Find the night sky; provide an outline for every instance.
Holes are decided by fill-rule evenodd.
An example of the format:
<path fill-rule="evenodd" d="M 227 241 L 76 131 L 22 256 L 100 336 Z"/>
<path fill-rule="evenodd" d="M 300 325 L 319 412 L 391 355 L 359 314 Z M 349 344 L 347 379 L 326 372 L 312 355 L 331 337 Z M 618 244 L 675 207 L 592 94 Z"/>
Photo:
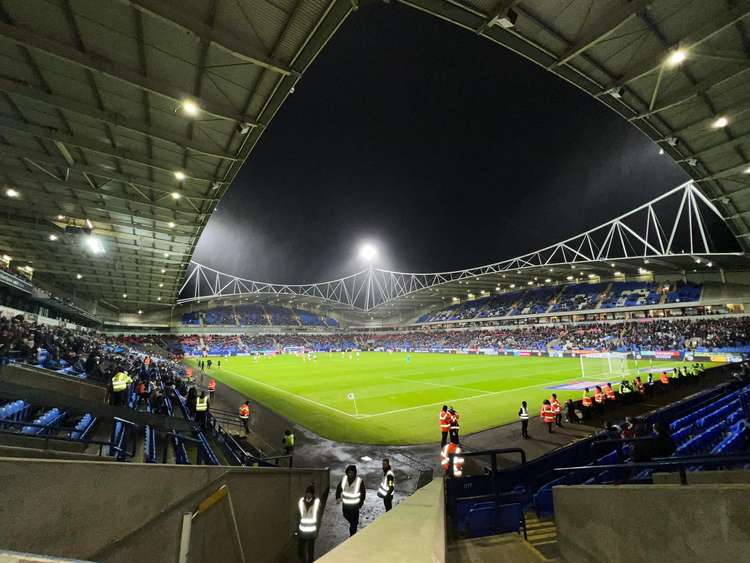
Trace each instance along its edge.
<path fill-rule="evenodd" d="M 440 20 L 402 6 L 377 3 L 354 13 L 329 43 L 276 116 L 212 218 L 199 243 L 194 259 L 206 265 L 257 280 L 285 283 L 315 282 L 351 273 L 363 267 L 356 257 L 361 240 L 375 240 L 381 251 L 379 266 L 410 272 L 461 269 L 505 259 L 551 244 L 615 217 L 685 181 L 687 176 L 642 133 L 586 94 L 508 50 Z"/>

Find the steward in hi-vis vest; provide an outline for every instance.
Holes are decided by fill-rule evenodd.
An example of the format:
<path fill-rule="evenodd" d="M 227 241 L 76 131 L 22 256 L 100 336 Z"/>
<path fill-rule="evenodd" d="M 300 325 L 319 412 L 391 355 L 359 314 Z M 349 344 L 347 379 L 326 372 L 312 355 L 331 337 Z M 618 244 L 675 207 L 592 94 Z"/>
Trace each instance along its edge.
<path fill-rule="evenodd" d="M 450 421 L 451 417 L 447 405 L 443 405 L 442 409 L 439 414 L 439 425 L 441 433 L 441 448 L 445 445 L 447 441 L 450 428 Z"/>
<path fill-rule="evenodd" d="M 522 401 L 521 407 L 519 408 L 518 415 L 521 422 L 521 433 L 524 440 L 529 438 L 528 432 L 529 414 L 527 405 L 527 401 Z"/>
<path fill-rule="evenodd" d="M 315 496 L 315 489 L 313 485 L 307 487 L 305 494 L 298 502 L 298 512 L 299 520 L 296 533 L 298 540 L 298 556 L 300 562 L 311 563 L 314 561 L 314 557 L 315 541 L 317 537 L 319 529 L 320 511 L 320 499 Z"/>
<path fill-rule="evenodd" d="M 385 511 L 391 510 L 392 506 L 393 495 L 395 488 L 395 476 L 390 464 L 389 459 L 385 458 L 382 463 L 383 473 L 383 478 L 377 492 L 378 497 L 382 498 L 384 503 Z"/>
<path fill-rule="evenodd" d="M 349 465 L 346 469 L 345 474 L 337 487 L 336 494 L 336 501 L 342 503 L 343 516 L 349 522 L 349 530 L 350 536 L 354 535 L 357 531 L 359 520 L 359 512 L 361 507 L 364 503 L 366 496 L 366 491 L 364 483 L 361 478 L 357 476 L 357 470 L 355 465 Z"/>

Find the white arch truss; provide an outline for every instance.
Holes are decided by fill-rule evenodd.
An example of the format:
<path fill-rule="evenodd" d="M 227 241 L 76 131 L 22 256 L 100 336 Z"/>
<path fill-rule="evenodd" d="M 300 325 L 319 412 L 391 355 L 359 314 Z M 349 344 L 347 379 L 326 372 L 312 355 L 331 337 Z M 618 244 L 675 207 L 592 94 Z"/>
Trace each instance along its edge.
<path fill-rule="evenodd" d="M 527 269 L 635 259 L 665 258 L 688 255 L 703 256 L 737 256 L 736 252 L 717 252 L 713 247 L 706 217 L 712 216 L 723 225 L 724 219 L 713 203 L 697 189 L 691 180 L 628 212 L 585 232 L 534 252 L 488 265 L 462 270 L 432 273 L 408 273 L 372 268 L 335 280 L 309 284 L 278 284 L 254 281 L 224 273 L 191 260 L 188 276 L 180 289 L 178 304 L 221 297 L 264 295 L 308 297 L 365 311 L 421 291 L 456 281 L 509 271 L 520 272 Z"/>

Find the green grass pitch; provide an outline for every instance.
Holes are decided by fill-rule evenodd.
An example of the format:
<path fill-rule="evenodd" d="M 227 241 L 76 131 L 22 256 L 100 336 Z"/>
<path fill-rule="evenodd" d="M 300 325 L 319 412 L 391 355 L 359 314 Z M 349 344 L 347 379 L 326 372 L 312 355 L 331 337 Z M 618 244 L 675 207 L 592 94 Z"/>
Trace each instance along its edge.
<path fill-rule="evenodd" d="M 492 356 L 412 353 L 408 362 L 406 353 L 362 352 L 359 359 L 338 353 L 317 353 L 317 361 L 305 361 L 298 355 L 284 355 L 254 359 L 248 356 L 222 358 L 222 369 L 211 368 L 210 375 L 225 384 L 322 436 L 342 442 L 400 445 L 439 441 L 438 412 L 442 404 L 454 406 L 461 416 L 461 431 L 464 435 L 515 421 L 521 401 L 527 400 L 531 414 L 537 414 L 543 400 L 553 392 L 545 387 L 582 380 L 579 360 L 570 358 Z M 579 399 L 582 391 L 560 391 L 556 393 L 563 404 L 568 398 Z M 677 362 L 654 362 L 653 366 L 676 367 Z M 592 381 L 606 381 L 607 377 L 593 377 Z M 348 397 L 350 393 L 354 394 L 357 407 Z M 632 377 L 635 373 L 635 364 L 631 361 Z M 191 359 L 187 362 L 194 366 L 197 360 Z M 650 366 L 642 360 L 640 367 Z"/>

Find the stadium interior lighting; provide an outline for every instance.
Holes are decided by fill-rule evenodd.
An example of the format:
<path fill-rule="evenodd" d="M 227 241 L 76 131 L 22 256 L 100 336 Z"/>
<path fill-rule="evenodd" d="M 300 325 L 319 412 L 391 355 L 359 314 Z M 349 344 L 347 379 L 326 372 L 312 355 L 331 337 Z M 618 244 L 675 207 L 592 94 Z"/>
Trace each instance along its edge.
<path fill-rule="evenodd" d="M 83 275 L 79 273 L 76 275 L 76 279 L 78 279 L 78 280 L 82 279 Z"/>
<path fill-rule="evenodd" d="M 169 228 L 175 228 L 176 224 L 173 222 L 169 222 L 168 224 Z"/>
<path fill-rule="evenodd" d="M 57 216 L 57 220 L 61 221 L 65 219 L 65 216 L 60 214 L 58 215 Z"/>
<path fill-rule="evenodd" d="M 722 128 L 727 126 L 729 122 L 727 118 L 724 116 L 717 118 L 712 124 L 713 129 L 714 128 Z"/>
<path fill-rule="evenodd" d="M 675 137 L 668 137 L 664 140 L 668 143 L 667 144 L 673 147 L 675 147 L 678 143 L 678 139 Z"/>
<path fill-rule="evenodd" d="M 123 293 L 122 296 L 123 299 L 127 299 L 127 294 L 125 293 Z"/>
<path fill-rule="evenodd" d="M 589 273 L 588 276 L 589 279 L 593 279 L 593 278 L 597 277 L 596 274 L 592 273 Z"/>
<path fill-rule="evenodd" d="M 19 196 L 19 192 L 16 190 L 12 188 L 7 188 L 5 192 L 6 196 L 12 198 L 16 198 Z"/>
<path fill-rule="evenodd" d="M 616 276 L 621 276 L 623 275 L 622 272 L 618 271 L 615 271 L 614 274 Z"/>
<path fill-rule="evenodd" d="M 85 221 L 87 228 L 92 229 L 93 229 L 93 224 L 90 219 L 87 218 Z"/>
<path fill-rule="evenodd" d="M 666 60 L 667 64 L 673 67 L 677 66 L 684 62 L 687 57 L 687 53 L 685 49 L 677 49 L 668 56 Z"/>
<path fill-rule="evenodd" d="M 616 99 L 621 99 L 624 92 L 624 87 L 614 87 L 610 89 L 606 92 L 606 93 Z"/>
<path fill-rule="evenodd" d="M 139 309 L 138 312 L 139 316 L 140 315 L 144 312 L 143 311 Z"/>
<path fill-rule="evenodd" d="M 170 254 L 167 252 L 164 253 L 164 258 L 169 258 Z"/>
<path fill-rule="evenodd" d="M 171 193 L 171 197 L 176 200 L 178 200 L 181 198 L 181 194 L 179 192 L 175 191 Z"/>
<path fill-rule="evenodd" d="M 192 117 L 194 117 L 198 115 L 200 111 L 198 104 L 192 100 L 187 99 L 182 102 L 180 107 L 184 113 Z"/>
<path fill-rule="evenodd" d="M 660 148 L 659 151 L 659 155 L 664 155 L 665 152 L 663 148 Z"/>
<path fill-rule="evenodd" d="M 516 287 L 516 285 L 514 284 L 510 284 L 510 288 L 512 289 Z"/>
<path fill-rule="evenodd" d="M 695 263 L 699 264 L 701 263 L 701 259 L 699 258 L 695 258 Z"/>
<path fill-rule="evenodd" d="M 161 288 L 163 288 L 164 284 L 162 283 L 160 283 L 159 286 Z"/>
<path fill-rule="evenodd" d="M 165 274 L 166 272 L 166 270 L 162 268 L 161 271 L 162 274 Z"/>
<path fill-rule="evenodd" d="M 567 282 L 568 281 L 571 281 L 575 278 L 571 275 L 570 275 L 566 277 Z"/>
<path fill-rule="evenodd" d="M 744 174 L 750 174 L 750 166 L 744 170 Z"/>
<path fill-rule="evenodd" d="M 545 283 L 551 283 L 552 280 L 550 278 L 546 278 L 545 281 Z"/>
<path fill-rule="evenodd" d="M 53 234 L 50 234 L 48 238 L 49 238 L 50 241 L 56 241 L 58 239 L 57 235 Z"/>
<path fill-rule="evenodd" d="M 534 282 L 530 280 L 527 282 L 527 286 L 528 285 L 530 286 L 534 284 Z"/>
<path fill-rule="evenodd" d="M 2 257 L 3 260 L 9 262 L 12 260 L 12 257 L 6 254 L 5 253 Z"/>
<path fill-rule="evenodd" d="M 712 267 L 713 265 L 713 263 L 712 262 L 708 262 L 707 265 L 708 267 Z"/>
<path fill-rule="evenodd" d="M 162 299 L 161 295 L 160 297 L 159 295 L 157 298 L 157 301 L 161 301 Z"/>
<path fill-rule="evenodd" d="M 179 181 L 183 181 L 185 180 L 187 176 L 186 175 L 183 171 L 179 171 L 179 170 L 174 172 L 174 177 Z"/>
<path fill-rule="evenodd" d="M 504 29 L 509 29 L 514 27 L 518 17 L 517 13 L 513 10 L 509 8 L 504 14 L 497 17 L 494 21 L 500 27 Z"/>
<path fill-rule="evenodd" d="M 359 254 L 361 258 L 368 262 L 372 262 L 377 255 L 377 249 L 372 243 L 366 243 L 361 246 Z"/>
<path fill-rule="evenodd" d="M 92 253 L 96 255 L 104 253 L 104 248 L 100 240 L 92 235 L 89 235 L 86 239 L 86 243 L 89 249 Z"/>

